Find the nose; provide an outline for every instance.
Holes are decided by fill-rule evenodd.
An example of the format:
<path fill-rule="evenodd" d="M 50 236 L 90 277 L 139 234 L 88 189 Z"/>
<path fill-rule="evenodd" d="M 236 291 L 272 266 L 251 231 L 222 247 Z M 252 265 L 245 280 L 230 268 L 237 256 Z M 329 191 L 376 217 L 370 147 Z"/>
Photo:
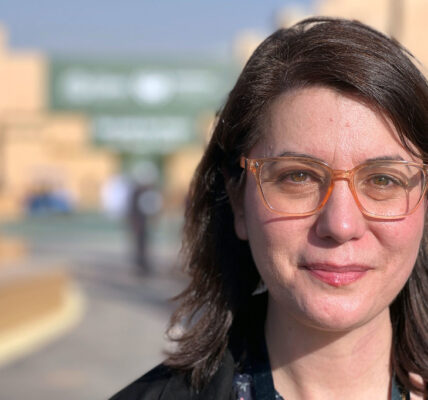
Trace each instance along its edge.
<path fill-rule="evenodd" d="M 362 237 L 367 227 L 367 221 L 355 201 L 347 182 L 345 180 L 335 181 L 335 185 L 328 200 L 318 216 L 316 223 L 315 230 L 318 237 L 325 239 L 331 239 L 338 243 L 344 243 L 348 241 Z"/>

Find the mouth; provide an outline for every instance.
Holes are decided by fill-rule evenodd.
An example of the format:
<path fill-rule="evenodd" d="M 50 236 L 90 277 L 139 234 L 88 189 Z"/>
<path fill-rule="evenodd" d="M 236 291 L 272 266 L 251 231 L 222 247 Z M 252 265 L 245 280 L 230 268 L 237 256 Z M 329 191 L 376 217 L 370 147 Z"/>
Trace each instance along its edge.
<path fill-rule="evenodd" d="M 359 280 L 365 276 L 367 272 L 373 269 L 373 268 L 363 265 L 349 264 L 351 265 L 340 265 L 324 263 L 317 263 L 315 264 L 310 264 L 302 265 L 300 268 L 307 271 L 313 277 L 333 287 L 340 287 L 349 285 Z"/>

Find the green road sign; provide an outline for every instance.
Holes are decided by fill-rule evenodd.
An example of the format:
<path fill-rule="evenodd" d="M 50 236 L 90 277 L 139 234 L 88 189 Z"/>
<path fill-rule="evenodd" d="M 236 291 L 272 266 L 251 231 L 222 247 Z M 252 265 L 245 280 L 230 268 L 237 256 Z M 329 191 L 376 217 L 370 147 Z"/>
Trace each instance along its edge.
<path fill-rule="evenodd" d="M 237 67 L 232 64 L 214 64 L 210 62 L 177 61 L 149 62 L 97 62 L 93 61 L 71 62 L 60 60 L 52 60 L 50 67 L 50 86 L 49 101 L 51 110 L 71 110 L 83 112 L 92 117 L 93 137 L 96 143 L 109 146 L 124 151 L 150 153 L 155 152 L 162 153 L 169 152 L 182 145 L 197 140 L 196 118 L 203 112 L 213 112 L 219 108 L 224 101 L 237 75 Z"/>

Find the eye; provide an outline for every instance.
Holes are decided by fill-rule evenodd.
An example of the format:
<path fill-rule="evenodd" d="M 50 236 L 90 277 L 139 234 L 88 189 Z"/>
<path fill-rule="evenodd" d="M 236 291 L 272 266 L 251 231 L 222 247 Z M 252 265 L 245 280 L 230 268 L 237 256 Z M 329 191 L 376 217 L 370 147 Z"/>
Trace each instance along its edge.
<path fill-rule="evenodd" d="M 294 190 L 298 187 L 305 188 L 323 185 L 328 178 L 328 172 L 323 169 L 317 164 L 295 160 L 287 160 L 289 159 L 267 163 L 265 163 L 261 172 L 261 179 L 262 183 L 277 185 L 284 189 L 286 187 Z"/>
<path fill-rule="evenodd" d="M 320 177 L 315 176 L 313 173 L 306 171 L 301 170 L 297 170 L 295 171 L 284 171 L 277 176 L 275 180 L 278 182 L 289 183 L 293 184 L 294 183 L 298 184 L 305 183 L 312 183 L 320 180 Z"/>
<path fill-rule="evenodd" d="M 379 176 L 376 176 L 372 178 L 372 182 L 376 185 L 381 186 L 388 186 L 392 181 L 390 178 L 390 177 L 383 175 Z"/>
<path fill-rule="evenodd" d="M 284 171 L 278 174 L 273 181 L 283 185 L 323 185 L 326 180 L 315 171 L 301 170 L 293 170 L 291 171 Z"/>
<path fill-rule="evenodd" d="M 297 172 L 292 172 L 285 174 L 280 178 L 283 180 L 288 180 L 292 182 L 299 183 L 304 182 L 309 179 L 310 179 L 310 177 L 308 173 L 301 171 L 295 171 Z"/>
<path fill-rule="evenodd" d="M 367 181 L 374 186 L 381 188 L 386 188 L 392 186 L 403 186 L 403 182 L 399 179 L 390 175 L 375 175 L 369 178 Z"/>

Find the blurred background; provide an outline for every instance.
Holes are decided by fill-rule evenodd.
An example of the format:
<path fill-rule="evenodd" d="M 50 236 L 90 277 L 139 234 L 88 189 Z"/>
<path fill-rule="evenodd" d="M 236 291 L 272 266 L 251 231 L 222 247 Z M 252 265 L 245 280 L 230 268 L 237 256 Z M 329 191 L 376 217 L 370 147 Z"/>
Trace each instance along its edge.
<path fill-rule="evenodd" d="M 427 30 L 428 4 L 426 0 L 249 0 L 183 1 L 122 1 L 2 0 L 0 7 L 0 399 L 105 399 L 162 360 L 162 350 L 168 347 L 164 334 L 174 304 L 168 300 L 184 288 L 187 279 L 180 270 L 180 247 L 183 208 L 190 179 L 209 138 L 216 110 L 221 106 L 248 57 L 263 38 L 279 27 L 287 27 L 305 16 L 316 15 L 342 16 L 361 20 L 395 37 L 404 43 L 424 65 L 428 64 Z"/>

